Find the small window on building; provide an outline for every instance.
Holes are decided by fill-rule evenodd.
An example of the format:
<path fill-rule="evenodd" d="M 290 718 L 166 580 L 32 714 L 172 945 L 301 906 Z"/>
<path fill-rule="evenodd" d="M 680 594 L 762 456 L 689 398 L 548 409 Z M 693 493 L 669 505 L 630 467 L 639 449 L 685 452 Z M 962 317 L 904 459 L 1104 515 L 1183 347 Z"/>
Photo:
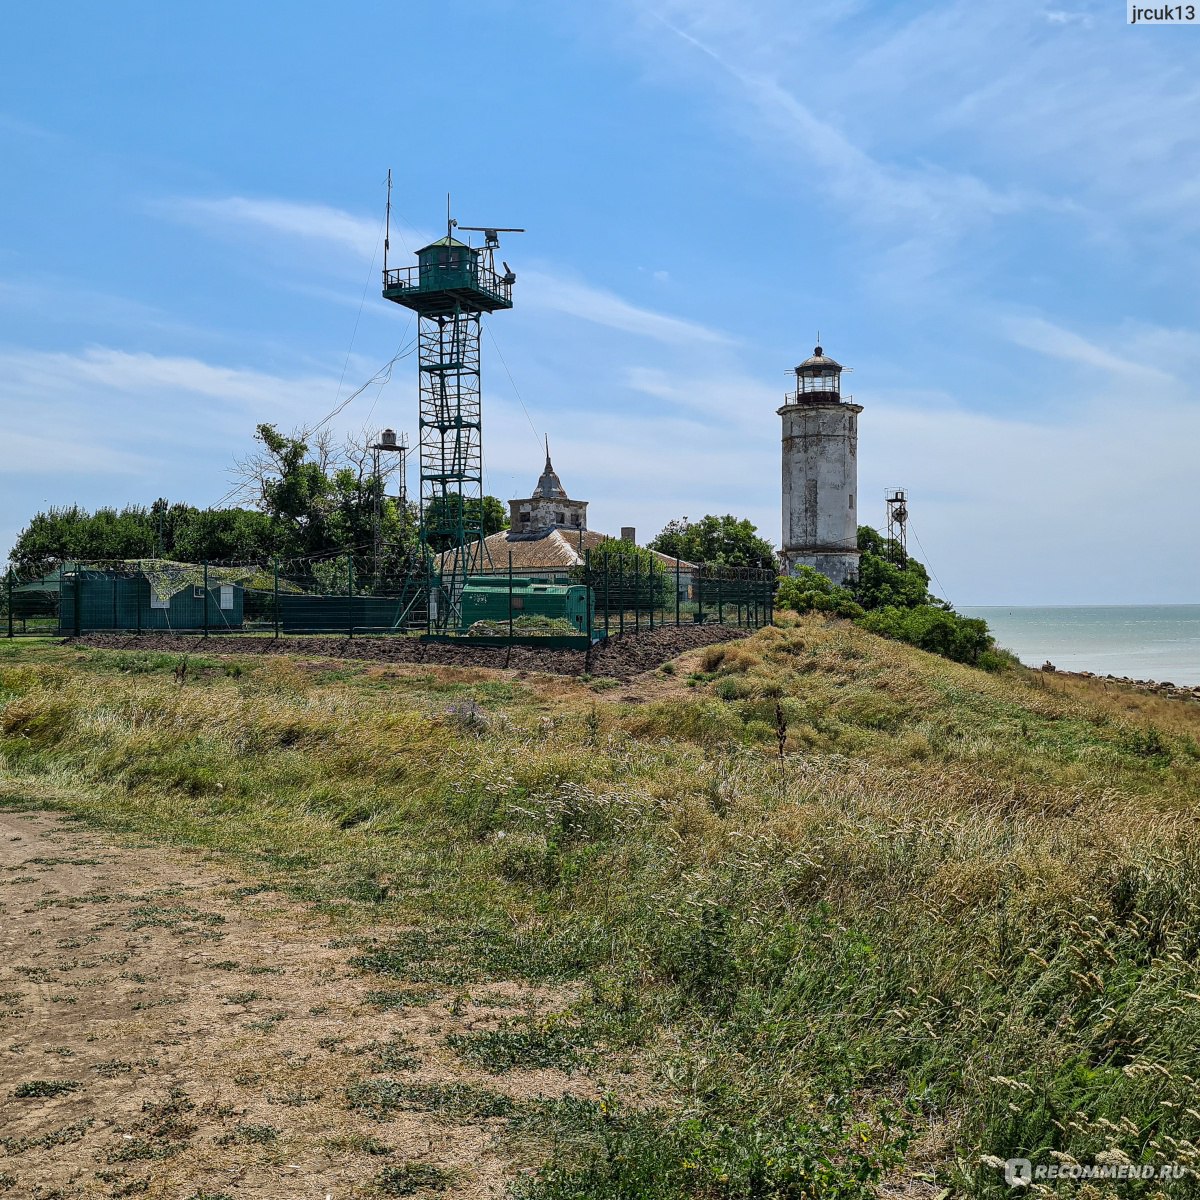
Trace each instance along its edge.
<path fill-rule="evenodd" d="M 854 496 L 852 492 L 849 496 L 849 508 L 852 509 L 854 508 Z"/>
<path fill-rule="evenodd" d="M 234 590 L 232 585 L 222 585 L 220 588 L 220 599 L 219 603 L 222 610 L 233 610 L 234 606 Z"/>
<path fill-rule="evenodd" d="M 577 512 L 573 512 L 571 515 L 572 524 L 579 526 L 580 522 L 580 514 Z"/>
<path fill-rule="evenodd" d="M 565 512 L 556 512 L 555 517 L 556 523 L 561 524 L 565 524 Z"/>
<path fill-rule="evenodd" d="M 520 521 L 526 523 L 531 520 L 531 514 L 527 512 L 521 512 L 519 516 Z"/>
<path fill-rule="evenodd" d="M 193 590 L 193 598 L 197 600 L 203 600 L 205 596 L 205 588 L 201 585 L 194 585 Z"/>
<path fill-rule="evenodd" d="M 151 591 L 149 607 L 155 609 L 165 610 L 170 608 L 170 598 L 162 599 L 159 598 Z"/>

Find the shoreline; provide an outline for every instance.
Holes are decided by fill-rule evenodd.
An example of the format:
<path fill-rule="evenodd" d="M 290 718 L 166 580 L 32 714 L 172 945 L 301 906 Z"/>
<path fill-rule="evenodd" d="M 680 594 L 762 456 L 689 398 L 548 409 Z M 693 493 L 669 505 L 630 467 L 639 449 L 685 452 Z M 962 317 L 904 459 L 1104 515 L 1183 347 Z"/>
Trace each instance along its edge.
<path fill-rule="evenodd" d="M 1170 681 L 1143 680 L 1125 676 L 1118 676 L 1087 671 L 1071 671 L 1058 668 L 1053 662 L 1048 660 L 1039 667 L 1034 667 L 1029 669 L 1064 677 L 1097 680 L 1104 684 L 1111 683 L 1149 695 L 1154 695 L 1163 698 L 1200 702 L 1200 685 L 1178 685 Z"/>

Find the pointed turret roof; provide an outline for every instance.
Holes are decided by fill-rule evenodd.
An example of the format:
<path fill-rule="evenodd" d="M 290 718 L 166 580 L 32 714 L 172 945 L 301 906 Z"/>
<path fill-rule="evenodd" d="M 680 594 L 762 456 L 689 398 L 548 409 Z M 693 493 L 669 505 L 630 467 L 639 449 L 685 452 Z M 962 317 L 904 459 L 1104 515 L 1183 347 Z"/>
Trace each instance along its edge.
<path fill-rule="evenodd" d="M 544 469 L 533 492 L 533 497 L 539 497 L 549 499 L 568 499 L 567 494 L 551 462 L 547 435 L 546 440 L 546 460 Z"/>

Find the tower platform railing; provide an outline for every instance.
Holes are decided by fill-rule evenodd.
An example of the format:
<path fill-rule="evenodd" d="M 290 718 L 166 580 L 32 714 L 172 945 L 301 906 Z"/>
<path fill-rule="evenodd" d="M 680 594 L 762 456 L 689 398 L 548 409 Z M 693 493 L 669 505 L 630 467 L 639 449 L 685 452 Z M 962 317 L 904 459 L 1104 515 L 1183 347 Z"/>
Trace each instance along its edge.
<path fill-rule="evenodd" d="M 854 404 L 853 395 L 842 394 L 838 391 L 830 389 L 819 391 L 800 391 L 785 393 L 784 400 L 784 406 L 803 405 Z"/>
<path fill-rule="evenodd" d="M 390 299 L 398 299 L 402 295 L 418 295 L 449 292 L 482 293 L 497 306 L 507 307 L 512 305 L 512 284 L 495 271 L 481 264 L 468 264 L 456 266 L 429 264 L 387 269 L 384 273 L 384 294 Z"/>

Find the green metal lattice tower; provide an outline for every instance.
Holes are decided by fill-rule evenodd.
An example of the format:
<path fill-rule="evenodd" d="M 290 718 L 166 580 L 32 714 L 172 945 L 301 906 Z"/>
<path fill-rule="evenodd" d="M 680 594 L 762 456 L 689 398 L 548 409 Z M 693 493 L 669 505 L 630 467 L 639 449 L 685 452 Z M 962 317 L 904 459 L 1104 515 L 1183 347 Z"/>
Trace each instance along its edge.
<path fill-rule="evenodd" d="M 427 580 L 428 630 L 446 631 L 458 625 L 461 591 L 469 575 L 484 566 L 482 425 L 480 375 L 481 315 L 512 307 L 513 273 L 505 263 L 500 274 L 494 264 L 499 232 L 524 232 L 516 229 L 478 228 L 484 235 L 483 247 L 473 247 L 452 236 L 458 222 L 448 219 L 446 236 L 417 251 L 417 266 L 388 269 L 385 256 L 383 297 L 416 312 L 418 319 L 421 542 Z"/>

